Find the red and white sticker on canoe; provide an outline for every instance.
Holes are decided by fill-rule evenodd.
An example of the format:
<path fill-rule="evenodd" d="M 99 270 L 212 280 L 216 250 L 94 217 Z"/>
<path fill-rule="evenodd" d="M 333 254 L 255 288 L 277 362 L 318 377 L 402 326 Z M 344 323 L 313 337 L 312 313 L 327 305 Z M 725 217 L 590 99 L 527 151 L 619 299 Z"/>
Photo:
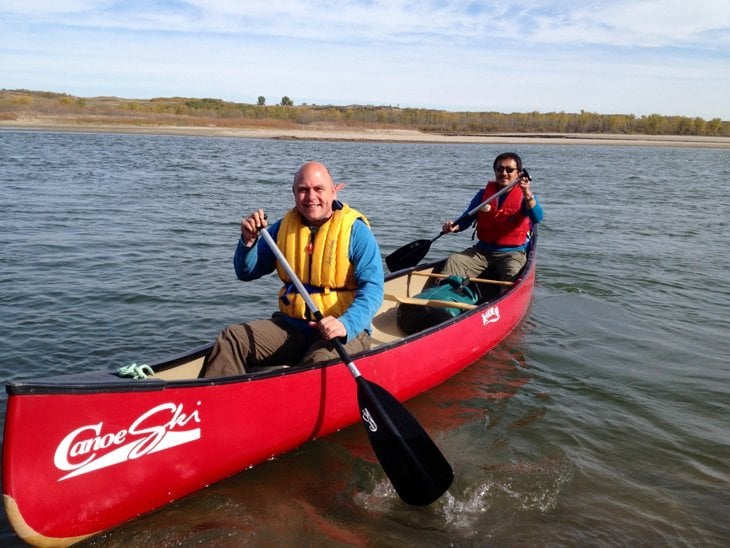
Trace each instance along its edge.
<path fill-rule="evenodd" d="M 136 459 L 201 439 L 201 429 L 197 425 L 201 422 L 198 409 L 188 410 L 180 403 L 167 402 L 156 406 L 140 414 L 126 429 L 110 430 L 105 428 L 104 422 L 82 425 L 69 432 L 61 441 L 55 450 L 54 459 L 55 466 L 66 474 L 59 478 L 60 481 Z"/>
<path fill-rule="evenodd" d="M 500 319 L 500 312 L 498 306 L 493 306 L 486 309 L 481 315 L 483 326 L 485 326 L 491 323 L 498 322 Z"/>

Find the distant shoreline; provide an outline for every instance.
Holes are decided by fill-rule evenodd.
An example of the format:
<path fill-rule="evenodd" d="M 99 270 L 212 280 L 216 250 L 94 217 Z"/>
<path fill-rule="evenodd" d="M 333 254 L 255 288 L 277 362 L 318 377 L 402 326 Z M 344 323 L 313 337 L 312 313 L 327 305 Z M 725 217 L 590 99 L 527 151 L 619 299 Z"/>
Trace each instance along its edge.
<path fill-rule="evenodd" d="M 564 133 L 534 133 L 526 134 L 502 133 L 471 135 L 450 135 L 421 132 L 416 130 L 328 127 L 306 128 L 257 128 L 207 126 L 131 125 L 95 123 L 87 124 L 35 118 L 23 120 L 0 120 L 0 131 L 31 131 L 109 133 L 221 137 L 259 139 L 337 141 L 368 142 L 438 143 L 500 144 L 586 145 L 720 148 L 730 148 L 730 137 L 718 137 L 662 135 L 586 134 Z"/>

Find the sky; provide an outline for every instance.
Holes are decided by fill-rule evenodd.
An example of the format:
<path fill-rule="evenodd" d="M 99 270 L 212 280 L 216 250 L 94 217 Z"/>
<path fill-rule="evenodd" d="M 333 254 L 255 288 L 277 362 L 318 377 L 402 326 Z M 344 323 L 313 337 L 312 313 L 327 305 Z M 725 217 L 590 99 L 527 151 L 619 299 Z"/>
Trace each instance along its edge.
<path fill-rule="evenodd" d="M 51 91 L 83 97 L 110 96 L 141 99 L 157 97 L 206 97 L 253 104 L 263 95 L 267 104 L 278 104 L 285 95 L 297 104 L 340 105 L 384 105 L 457 111 L 538 112 L 594 112 L 602 114 L 673 115 L 730 120 L 730 2 L 726 0 L 517 0 L 513 1 L 379 0 L 0 0 L 0 88 Z"/>

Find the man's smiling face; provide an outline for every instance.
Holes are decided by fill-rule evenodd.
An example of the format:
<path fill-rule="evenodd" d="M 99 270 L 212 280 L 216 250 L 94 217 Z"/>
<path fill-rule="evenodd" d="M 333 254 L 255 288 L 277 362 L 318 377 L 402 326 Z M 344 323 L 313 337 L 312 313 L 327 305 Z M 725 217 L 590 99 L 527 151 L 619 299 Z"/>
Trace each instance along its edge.
<path fill-rule="evenodd" d="M 299 170 L 295 178 L 293 186 L 296 208 L 311 226 L 319 226 L 328 220 L 333 212 L 332 206 L 336 196 L 336 192 L 334 182 L 328 171 L 323 165 L 316 162 L 309 162 Z"/>

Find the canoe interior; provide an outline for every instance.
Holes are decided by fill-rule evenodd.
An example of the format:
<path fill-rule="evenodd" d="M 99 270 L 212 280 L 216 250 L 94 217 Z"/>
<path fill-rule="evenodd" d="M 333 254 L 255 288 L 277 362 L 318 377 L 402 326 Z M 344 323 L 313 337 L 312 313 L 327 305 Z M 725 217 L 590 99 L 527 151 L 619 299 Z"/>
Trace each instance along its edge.
<path fill-rule="evenodd" d="M 373 320 L 372 343 L 372 350 L 403 339 L 407 336 L 398 326 L 396 320 L 397 302 L 385 299 Z M 205 356 L 203 355 L 166 368 L 165 364 L 155 367 L 156 372 L 154 377 L 166 381 L 176 381 L 196 379 L 200 375 Z M 421 292 L 429 280 L 428 276 L 410 274 L 412 275 L 396 276 L 386 279 L 384 291 L 386 295 L 393 295 L 411 297 Z M 286 364 L 278 367 L 258 368 L 251 373 L 264 373 L 279 369 L 287 368 Z M 433 272 L 435 265 L 431 264 L 423 268 L 418 268 L 417 271 L 426 274 Z"/>

